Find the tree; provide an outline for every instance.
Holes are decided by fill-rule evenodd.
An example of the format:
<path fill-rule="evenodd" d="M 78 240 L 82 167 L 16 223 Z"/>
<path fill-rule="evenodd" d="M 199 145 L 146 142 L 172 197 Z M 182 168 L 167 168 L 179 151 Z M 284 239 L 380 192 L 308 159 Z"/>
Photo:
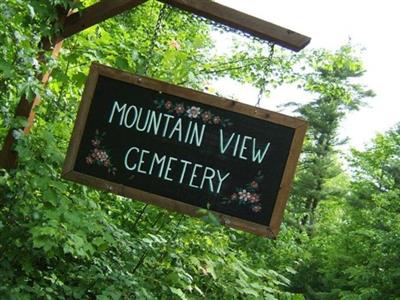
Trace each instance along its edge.
<path fill-rule="evenodd" d="M 383 135 L 378 135 L 370 146 L 364 151 L 354 151 L 351 160 L 352 178 L 345 201 L 338 203 L 330 201 L 323 202 L 327 209 L 323 212 L 324 218 L 319 221 L 314 232 L 314 237 L 308 246 L 309 251 L 308 258 L 302 265 L 294 282 L 298 287 L 297 292 L 303 292 L 311 299 L 397 299 L 400 291 L 397 283 L 400 275 L 400 268 L 398 264 L 399 256 L 398 252 L 400 227 L 399 208 L 398 200 L 400 195 L 400 187 L 397 183 L 398 175 L 400 144 L 400 127 L 398 126 Z"/>
<path fill-rule="evenodd" d="M 349 111 L 358 110 L 363 103 L 364 99 L 374 95 L 372 91 L 355 82 L 355 78 L 361 77 L 365 71 L 361 61 L 355 50 L 351 45 L 347 44 L 334 53 L 323 50 L 313 51 L 307 55 L 306 64 L 302 66 L 307 72 L 299 74 L 300 86 L 306 91 L 316 96 L 316 99 L 304 105 L 297 105 L 297 112 L 310 123 L 301 161 L 292 199 L 293 205 L 302 225 L 312 226 L 314 222 L 314 214 L 319 203 L 333 195 L 328 193 L 326 185 L 329 180 L 334 178 L 342 172 L 339 166 L 337 146 L 346 142 L 338 140 L 338 132 L 341 122 Z"/>

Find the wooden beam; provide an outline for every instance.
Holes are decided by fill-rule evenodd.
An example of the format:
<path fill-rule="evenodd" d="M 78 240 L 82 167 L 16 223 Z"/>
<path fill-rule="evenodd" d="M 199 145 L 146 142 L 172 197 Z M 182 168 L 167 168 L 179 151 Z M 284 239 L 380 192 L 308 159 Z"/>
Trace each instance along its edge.
<path fill-rule="evenodd" d="M 269 41 L 296 52 L 301 50 L 311 42 L 311 38 L 274 24 L 257 18 L 209 0 L 194 1 L 192 0 L 158 0 L 160 1 L 169 4 L 178 8 L 195 14 L 247 33 L 261 39 Z"/>
<path fill-rule="evenodd" d="M 217 22 L 232 28 L 240 30 L 258 38 L 269 41 L 286 48 L 298 52 L 308 45 L 311 39 L 308 37 L 285 28 L 274 24 L 249 15 L 212 1 L 208 0 L 197 1 L 189 0 L 159 0 L 159 1 Z M 79 12 L 73 14 L 66 19 L 63 32 L 60 37 L 62 39 L 69 37 L 99 23 L 133 8 L 147 1 L 148 0 L 115 0 L 111 1 L 103 0 Z"/>
<path fill-rule="evenodd" d="M 73 14 L 67 18 L 64 24 L 64 29 L 61 34 L 60 38 L 64 39 L 80 32 L 90 27 L 133 8 L 147 1 L 147 0 L 104 0 Z"/>

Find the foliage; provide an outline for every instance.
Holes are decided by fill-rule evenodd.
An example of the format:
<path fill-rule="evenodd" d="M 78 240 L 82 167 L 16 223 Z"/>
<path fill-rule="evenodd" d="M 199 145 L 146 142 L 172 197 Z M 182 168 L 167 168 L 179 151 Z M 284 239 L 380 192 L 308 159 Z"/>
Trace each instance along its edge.
<path fill-rule="evenodd" d="M 396 182 L 398 175 L 400 144 L 400 131 L 398 127 L 384 135 L 380 135 L 376 138 L 371 146 L 364 151 L 354 151 L 351 159 L 354 176 L 349 188 L 349 193 L 346 197 L 346 202 L 333 202 L 321 212 L 325 218 L 320 221 L 315 229 L 314 236 L 309 246 L 310 255 L 308 261 L 304 262 L 301 271 L 297 274 L 305 276 L 297 284 L 301 285 L 300 289 L 304 289 L 304 279 L 307 275 L 306 283 L 308 296 L 313 299 L 398 299 L 400 292 L 398 284 L 400 270 L 398 265 L 399 257 L 398 249 L 399 245 L 400 224 L 398 200 L 400 196 L 400 187 Z"/>
<path fill-rule="evenodd" d="M 91 190 L 85 187 L 71 184 L 60 179 L 59 168 L 63 155 L 57 140 L 66 135 L 64 126 L 59 124 L 39 129 L 34 134 L 21 138 L 18 149 L 22 159 L 17 174 L 3 174 L 1 196 L 4 202 L 1 217 L 1 264 L 0 293 L 6 297 L 22 299 L 53 298 L 74 298 L 79 299 L 97 297 L 101 299 L 120 298 L 156 299 L 173 297 L 185 299 L 205 298 L 209 299 L 236 298 L 285 297 L 292 300 L 291 293 L 281 291 L 290 283 L 285 277 L 261 264 L 256 264 L 246 252 L 236 253 L 233 241 L 236 237 L 235 233 L 228 234 L 225 229 L 169 214 L 156 208 L 149 209 L 138 225 L 136 222 L 141 210 L 141 205 L 132 201 Z"/>

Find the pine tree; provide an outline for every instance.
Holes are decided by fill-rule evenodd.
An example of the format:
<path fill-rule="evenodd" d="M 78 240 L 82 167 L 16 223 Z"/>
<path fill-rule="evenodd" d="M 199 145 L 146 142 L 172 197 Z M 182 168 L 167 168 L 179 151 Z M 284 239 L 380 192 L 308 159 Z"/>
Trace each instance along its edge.
<path fill-rule="evenodd" d="M 348 112 L 358 110 L 364 102 L 365 98 L 374 96 L 373 92 L 360 84 L 356 83 L 354 79 L 363 75 L 365 71 L 361 61 L 355 50 L 350 44 L 346 44 L 334 53 L 324 50 L 317 50 L 305 55 L 307 64 L 303 69 L 310 70 L 299 77 L 301 87 L 315 96 L 314 100 L 304 105 L 297 105 L 297 112 L 309 122 L 309 126 L 306 143 L 304 147 L 302 160 L 299 170 L 292 199 L 298 219 L 301 225 L 312 226 L 316 209 L 319 203 L 330 196 L 332 192 L 327 190 L 324 186 L 328 180 L 333 178 L 341 173 L 338 161 L 338 146 L 346 142 L 338 139 L 338 132 L 341 122 Z"/>

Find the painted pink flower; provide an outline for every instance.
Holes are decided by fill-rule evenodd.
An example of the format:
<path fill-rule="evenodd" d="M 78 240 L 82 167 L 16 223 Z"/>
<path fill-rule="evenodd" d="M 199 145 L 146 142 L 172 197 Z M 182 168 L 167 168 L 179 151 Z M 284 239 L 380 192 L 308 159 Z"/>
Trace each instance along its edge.
<path fill-rule="evenodd" d="M 100 160 L 100 152 L 99 151 L 95 151 L 92 155 L 92 157 L 96 160 Z M 97 150 L 96 148 L 95 150 Z"/>
<path fill-rule="evenodd" d="M 185 112 L 185 108 L 183 104 L 177 104 L 175 108 L 175 112 L 179 115 L 183 114 Z"/>
<path fill-rule="evenodd" d="M 193 106 L 191 107 L 187 110 L 187 114 L 189 118 L 194 118 L 192 119 L 198 118 L 199 114 L 200 116 L 201 111 L 200 107 L 197 107 Z"/>
<path fill-rule="evenodd" d="M 100 140 L 96 139 L 93 139 L 91 142 L 94 147 L 98 147 L 100 144 L 101 143 Z"/>
<path fill-rule="evenodd" d="M 249 198 L 249 200 L 251 203 L 255 203 L 259 202 L 260 198 L 259 200 L 259 195 L 257 194 L 251 194 Z"/>
<path fill-rule="evenodd" d="M 252 181 L 250 185 L 251 185 L 252 188 L 257 189 L 258 187 L 258 183 L 256 181 Z"/>
<path fill-rule="evenodd" d="M 221 120 L 222 119 L 218 116 L 214 116 L 212 122 L 213 120 L 213 123 L 217 125 L 220 124 Z"/>
<path fill-rule="evenodd" d="M 108 160 L 108 154 L 103 150 L 102 150 L 98 152 L 98 159 L 102 162 L 106 162 L 104 161 Z"/>
<path fill-rule="evenodd" d="M 207 112 L 204 112 L 201 116 L 204 123 L 206 123 L 211 119 L 212 115 L 210 111 L 205 111 Z"/>
<path fill-rule="evenodd" d="M 86 157 L 86 163 L 89 164 L 93 164 L 93 160 L 91 156 L 87 156 L 89 157 Z"/>
<path fill-rule="evenodd" d="M 248 183 L 243 187 L 237 189 L 238 193 L 233 193 L 228 199 L 224 197 L 225 203 L 234 203 L 235 199 L 239 201 L 235 205 L 245 206 L 253 212 L 256 213 L 260 212 L 262 210 L 261 201 L 261 194 L 257 192 L 259 185 L 259 181 L 258 183 L 259 178 L 256 178 Z M 259 171 L 258 175 L 262 177 L 262 175 Z"/>
<path fill-rule="evenodd" d="M 99 136 L 99 132 L 100 131 L 96 130 L 96 136 L 91 141 L 91 143 L 94 148 L 93 148 L 85 159 L 86 163 L 90 165 L 97 164 L 95 165 L 102 166 L 106 168 L 107 168 L 108 172 L 114 175 L 116 174 L 117 169 L 112 165 L 109 153 L 104 149 L 101 146 L 101 139 Z"/>
<path fill-rule="evenodd" d="M 171 101 L 166 101 L 164 105 L 167 110 L 170 110 L 171 109 L 173 104 L 172 103 Z"/>
<path fill-rule="evenodd" d="M 243 190 L 238 193 L 239 197 L 239 199 L 245 201 L 249 200 L 250 196 L 251 198 L 251 193 L 246 191 L 247 190 Z"/>

